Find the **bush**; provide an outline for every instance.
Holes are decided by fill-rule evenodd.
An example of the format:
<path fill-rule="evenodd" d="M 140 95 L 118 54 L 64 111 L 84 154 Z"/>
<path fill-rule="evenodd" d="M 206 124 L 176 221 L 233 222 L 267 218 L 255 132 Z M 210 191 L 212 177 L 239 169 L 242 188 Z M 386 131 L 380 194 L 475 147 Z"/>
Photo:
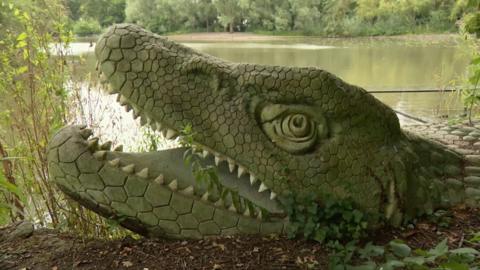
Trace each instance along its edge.
<path fill-rule="evenodd" d="M 316 201 L 314 192 L 303 196 L 287 196 L 284 202 L 284 207 L 289 217 L 290 225 L 287 232 L 289 237 L 294 237 L 302 233 L 305 238 L 314 240 L 323 243 L 334 243 L 340 241 L 345 241 L 358 240 L 366 235 L 368 224 L 366 214 L 356 208 L 353 202 L 348 199 L 338 201 L 331 198 L 326 198 L 322 204 Z"/>
<path fill-rule="evenodd" d="M 86 36 L 98 34 L 102 32 L 102 29 L 98 21 L 91 19 L 83 20 L 85 19 L 81 19 L 78 21 L 74 23 L 73 29 L 74 33 L 79 36 Z"/>

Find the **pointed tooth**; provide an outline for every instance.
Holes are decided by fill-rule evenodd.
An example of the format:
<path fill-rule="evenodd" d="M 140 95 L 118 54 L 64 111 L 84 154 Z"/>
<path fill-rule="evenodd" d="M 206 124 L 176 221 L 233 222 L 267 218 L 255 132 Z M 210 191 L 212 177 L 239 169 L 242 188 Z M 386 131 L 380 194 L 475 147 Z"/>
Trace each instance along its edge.
<path fill-rule="evenodd" d="M 262 218 L 262 210 L 260 209 L 258 210 L 257 219 L 261 220 Z"/>
<path fill-rule="evenodd" d="M 95 68 L 96 71 L 100 70 L 99 69 L 100 64 L 99 61 L 96 61 Z"/>
<path fill-rule="evenodd" d="M 80 133 L 80 134 L 83 138 L 84 139 L 88 139 L 92 134 L 93 136 L 93 131 L 90 129 L 84 128 L 86 129 L 81 130 Z"/>
<path fill-rule="evenodd" d="M 246 207 L 246 209 L 243 214 L 245 216 L 249 217 L 250 216 L 250 212 L 249 207 Z"/>
<path fill-rule="evenodd" d="M 114 159 L 110 161 L 109 162 L 110 165 L 114 167 L 118 167 L 120 163 L 120 159 L 119 158 L 115 158 L 117 159 Z"/>
<path fill-rule="evenodd" d="M 206 150 L 203 150 L 202 154 L 203 158 L 207 158 L 209 154 L 210 153 Z"/>
<path fill-rule="evenodd" d="M 277 194 L 276 193 L 272 191 L 270 195 L 270 199 L 272 200 L 276 198 Z"/>
<path fill-rule="evenodd" d="M 131 164 L 127 165 L 123 167 L 122 166 L 122 171 L 124 171 L 126 173 L 130 174 L 134 173 L 135 169 L 135 165 L 134 164 Z"/>
<path fill-rule="evenodd" d="M 105 88 L 105 92 L 106 90 L 107 94 L 111 94 L 110 95 L 118 93 L 118 91 L 111 86 L 109 85 L 108 84 Z M 107 81 L 108 80 L 105 80 L 105 84 Z"/>
<path fill-rule="evenodd" d="M 146 168 L 142 169 L 139 173 L 138 171 L 137 175 L 138 176 L 145 179 L 148 178 L 148 168 Z"/>
<path fill-rule="evenodd" d="M 148 118 L 144 117 L 141 117 L 140 120 L 141 126 L 146 126 L 144 125 L 148 124 Z"/>
<path fill-rule="evenodd" d="M 122 95 L 118 95 L 120 96 L 119 101 L 120 104 L 122 105 L 126 105 L 128 104 L 128 100 Z"/>
<path fill-rule="evenodd" d="M 229 206 L 228 210 L 236 213 L 237 211 L 237 210 L 233 203 L 232 203 L 230 207 Z"/>
<path fill-rule="evenodd" d="M 158 183 L 159 184 L 164 184 L 164 178 L 163 174 L 161 174 L 156 178 L 155 178 L 154 182 Z"/>
<path fill-rule="evenodd" d="M 164 138 L 166 138 L 167 134 L 167 130 L 165 129 L 159 131 L 161 132 L 161 133 Z"/>
<path fill-rule="evenodd" d="M 250 184 L 253 185 L 257 180 L 253 174 L 251 174 L 250 177 Z"/>
<path fill-rule="evenodd" d="M 115 147 L 114 150 L 114 151 L 119 152 L 123 152 L 123 145 L 119 145 Z"/>
<path fill-rule="evenodd" d="M 171 129 L 168 129 L 165 137 L 166 139 L 170 139 L 174 138 L 177 134 L 177 132 Z"/>
<path fill-rule="evenodd" d="M 134 119 L 137 119 L 140 115 L 140 111 L 135 108 L 133 108 L 133 115 Z"/>
<path fill-rule="evenodd" d="M 215 156 L 215 165 L 218 166 L 219 165 L 222 160 L 223 162 L 223 160 L 220 156 L 216 155 Z"/>
<path fill-rule="evenodd" d="M 100 146 L 100 149 L 109 151 L 111 149 L 112 143 L 111 141 L 108 141 L 104 143 Z"/>
<path fill-rule="evenodd" d="M 161 123 L 157 122 L 155 123 L 157 131 L 162 131 L 162 127 Z"/>
<path fill-rule="evenodd" d="M 266 190 L 268 190 L 268 188 L 265 184 L 264 186 L 264 183 L 261 183 L 260 188 L 259 186 L 258 192 L 260 192 L 260 193 Z"/>
<path fill-rule="evenodd" d="M 194 192 L 194 187 L 192 186 L 190 186 L 186 188 L 181 191 L 180 192 L 185 195 L 192 196 L 193 196 Z"/>
<path fill-rule="evenodd" d="M 245 171 L 245 168 L 241 167 L 243 166 L 238 166 L 238 172 L 237 177 L 240 178 L 244 175 Z"/>
<path fill-rule="evenodd" d="M 204 193 L 201 198 L 203 201 L 208 201 L 209 194 L 208 191 Z"/>
<path fill-rule="evenodd" d="M 87 146 L 88 148 L 93 150 L 97 148 L 98 147 L 98 143 L 99 139 L 98 137 L 94 137 L 90 139 L 89 139 L 87 143 Z"/>
<path fill-rule="evenodd" d="M 174 191 L 178 189 L 178 183 L 177 179 L 175 179 L 170 183 L 169 183 L 168 187 L 172 190 Z"/>
<path fill-rule="evenodd" d="M 230 172 L 232 173 L 233 172 L 235 168 L 235 164 L 234 161 L 228 158 L 227 160 Z"/>
<path fill-rule="evenodd" d="M 106 156 L 106 151 L 97 151 L 92 155 L 98 160 L 104 160 Z"/>
<path fill-rule="evenodd" d="M 132 107 L 130 105 L 126 104 L 125 103 L 124 108 L 126 112 L 130 112 L 132 109 Z"/>
<path fill-rule="evenodd" d="M 223 207 L 224 205 L 223 201 L 224 200 L 220 199 L 218 200 L 213 204 L 218 207 Z"/>
<path fill-rule="evenodd" d="M 107 79 L 106 75 L 102 72 L 100 73 L 99 74 L 100 83 L 103 84 L 107 83 Z"/>

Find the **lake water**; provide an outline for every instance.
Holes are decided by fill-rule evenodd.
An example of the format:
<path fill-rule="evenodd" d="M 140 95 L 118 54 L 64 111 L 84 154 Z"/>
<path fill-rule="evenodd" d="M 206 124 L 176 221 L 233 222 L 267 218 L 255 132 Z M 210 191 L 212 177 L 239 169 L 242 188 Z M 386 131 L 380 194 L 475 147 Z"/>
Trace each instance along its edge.
<path fill-rule="evenodd" d="M 234 62 L 253 63 L 269 65 L 306 66 L 314 66 L 331 72 L 350 83 L 358 85 L 370 91 L 387 90 L 442 89 L 459 84 L 460 78 L 465 72 L 469 57 L 459 45 L 453 39 L 440 41 L 408 41 L 396 39 L 329 39 L 297 38 L 268 42 L 188 42 L 184 44 L 205 53 Z M 438 117 L 459 115 L 463 110 L 457 94 L 447 93 L 386 93 L 374 95 L 396 110 L 427 120 L 432 120 Z M 89 43 L 73 43 L 71 49 L 72 54 L 82 54 L 86 61 L 76 67 L 78 76 L 94 71 L 95 61 L 92 48 Z M 403 123 L 408 120 L 400 117 Z"/>

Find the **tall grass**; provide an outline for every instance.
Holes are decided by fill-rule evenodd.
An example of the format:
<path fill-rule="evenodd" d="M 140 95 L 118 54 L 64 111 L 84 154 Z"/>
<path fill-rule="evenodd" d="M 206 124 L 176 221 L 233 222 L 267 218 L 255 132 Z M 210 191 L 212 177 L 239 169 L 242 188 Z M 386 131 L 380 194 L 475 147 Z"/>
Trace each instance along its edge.
<path fill-rule="evenodd" d="M 66 27 L 62 0 L 27 1 L 17 1 L 15 4 L 0 2 L 0 20 L 3 28 L 0 34 L 0 225 L 19 220 L 28 219 L 34 222 L 37 226 L 50 227 L 94 237 L 120 237 L 128 233 L 113 223 L 82 207 L 77 203 L 65 197 L 49 179 L 49 175 L 46 156 L 48 141 L 57 130 L 68 123 L 87 123 L 95 126 L 94 112 L 84 106 L 95 107 L 91 100 L 85 102 L 85 93 L 80 93 L 86 88 L 72 81 L 71 57 L 65 53 L 72 36 Z M 52 44 L 56 44 L 56 51 L 52 51 Z"/>

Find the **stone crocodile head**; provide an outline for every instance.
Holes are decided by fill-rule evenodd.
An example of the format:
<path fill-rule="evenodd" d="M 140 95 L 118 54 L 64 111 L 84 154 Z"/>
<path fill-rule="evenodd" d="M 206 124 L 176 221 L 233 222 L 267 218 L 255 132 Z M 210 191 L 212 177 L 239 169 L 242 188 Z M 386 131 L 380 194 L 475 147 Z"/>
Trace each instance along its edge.
<path fill-rule="evenodd" d="M 217 165 L 220 185 L 239 194 L 225 198 L 194 181 L 194 177 L 182 160 L 183 148 L 151 153 L 125 153 L 108 150 L 108 146 L 98 146 L 96 140 L 87 140 L 91 132 L 80 127 L 68 127 L 58 133 L 49 147 L 52 174 L 63 190 L 91 208 L 107 216 L 127 216 L 126 226 L 142 233 L 180 237 L 197 237 L 207 235 L 239 233 L 281 233 L 284 226 L 282 203 L 286 197 L 313 194 L 320 203 L 327 198 L 352 200 L 362 209 L 371 214 L 373 222 L 380 216 L 393 223 L 430 209 L 462 200 L 463 195 L 451 196 L 445 179 L 462 179 L 462 159 L 460 155 L 430 141 L 402 131 L 395 112 L 362 89 L 348 84 L 328 72 L 315 68 L 301 68 L 232 63 L 198 52 L 132 25 L 124 24 L 111 27 L 98 41 L 95 51 L 101 71 L 111 85 L 110 94 L 118 94 L 120 103 L 138 114 L 144 123 L 161 132 L 169 139 L 175 138 L 186 126 L 191 127 L 194 144 L 204 152 L 203 165 Z M 258 218 L 262 213 L 270 213 L 270 219 Z"/>

